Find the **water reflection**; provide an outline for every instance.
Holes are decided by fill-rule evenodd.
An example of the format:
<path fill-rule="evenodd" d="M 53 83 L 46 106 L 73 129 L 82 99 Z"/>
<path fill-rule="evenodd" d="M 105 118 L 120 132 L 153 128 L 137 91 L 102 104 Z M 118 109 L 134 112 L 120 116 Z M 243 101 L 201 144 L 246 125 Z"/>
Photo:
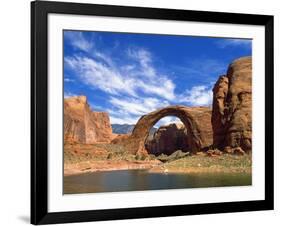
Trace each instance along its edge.
<path fill-rule="evenodd" d="M 64 177 L 64 194 L 107 192 L 128 191 L 151 190 L 168 189 L 191 188 L 210 187 L 233 186 L 240 186 L 251 185 L 252 181 L 251 174 L 239 173 L 217 173 L 213 174 L 209 173 L 195 174 L 172 174 L 150 173 L 144 170 L 124 170 L 120 171 L 112 171 L 88 173 Z"/>

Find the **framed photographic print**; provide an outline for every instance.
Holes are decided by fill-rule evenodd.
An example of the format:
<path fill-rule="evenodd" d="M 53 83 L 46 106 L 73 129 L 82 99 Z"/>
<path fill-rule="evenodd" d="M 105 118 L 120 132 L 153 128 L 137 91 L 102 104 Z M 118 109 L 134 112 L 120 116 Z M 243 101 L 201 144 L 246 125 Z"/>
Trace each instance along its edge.
<path fill-rule="evenodd" d="M 156 217 L 246 211 L 273 210 L 273 16 L 133 7 L 70 3 L 36 1 L 31 4 L 31 224 L 41 224 Z"/>

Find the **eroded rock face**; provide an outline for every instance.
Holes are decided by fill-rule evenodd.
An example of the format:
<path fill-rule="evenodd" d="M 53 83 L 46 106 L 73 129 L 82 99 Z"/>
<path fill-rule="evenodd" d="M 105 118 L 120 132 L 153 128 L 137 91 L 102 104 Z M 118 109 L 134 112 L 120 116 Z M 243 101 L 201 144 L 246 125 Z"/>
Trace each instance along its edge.
<path fill-rule="evenodd" d="M 154 133 L 152 138 L 146 140 L 145 147 L 148 152 L 148 153 L 156 155 L 164 154 L 169 155 L 178 150 L 184 151 L 184 152 L 188 151 L 188 138 L 187 131 L 185 127 L 182 123 L 170 123 L 172 124 L 160 126 L 156 132 Z"/>
<path fill-rule="evenodd" d="M 231 63 L 225 76 L 221 76 L 213 88 L 213 103 L 212 122 L 213 132 L 214 146 L 222 150 L 229 147 L 231 148 L 240 147 L 247 152 L 251 151 L 252 145 L 252 57 L 244 57 L 238 59 Z"/>
<path fill-rule="evenodd" d="M 213 89 L 213 101 L 212 118 L 211 118 L 213 130 L 213 138 L 214 146 L 220 148 L 221 148 L 225 145 L 224 142 L 225 138 L 226 122 L 225 112 L 226 108 L 226 100 L 228 92 L 228 77 L 223 75 L 221 76 L 220 76 Z"/>
<path fill-rule="evenodd" d="M 80 96 L 78 97 L 73 97 L 64 99 L 64 141 L 83 143 L 84 144 L 89 144 L 99 142 L 110 142 L 113 136 L 112 134 L 112 130 L 108 113 L 104 112 L 92 112 L 88 104 L 85 96 Z"/>
<path fill-rule="evenodd" d="M 145 147 L 145 141 L 148 135 L 151 128 L 162 118 L 166 116 L 174 116 L 179 118 L 183 123 L 187 129 L 187 134 L 189 138 L 188 143 L 191 152 L 195 152 L 201 150 L 202 148 L 210 146 L 213 142 L 213 137 L 211 121 L 211 109 L 207 107 L 197 107 L 175 106 L 170 106 L 165 108 L 159 109 L 143 116 L 139 119 L 134 129 L 131 134 L 124 136 L 119 136 L 111 142 L 114 143 L 119 144 L 134 154 L 138 153 L 142 154 L 146 154 L 148 153 Z"/>

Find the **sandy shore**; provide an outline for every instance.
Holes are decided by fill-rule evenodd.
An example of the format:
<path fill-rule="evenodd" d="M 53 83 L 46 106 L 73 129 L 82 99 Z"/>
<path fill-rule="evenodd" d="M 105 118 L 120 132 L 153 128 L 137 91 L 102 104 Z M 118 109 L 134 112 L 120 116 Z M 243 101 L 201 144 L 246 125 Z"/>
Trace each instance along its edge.
<path fill-rule="evenodd" d="M 242 169 L 238 167 L 227 168 L 215 167 L 197 167 L 179 168 L 173 168 L 165 167 L 164 165 L 162 166 L 156 166 L 149 169 L 149 172 L 152 173 L 251 173 L 251 168 L 243 169 L 245 168 Z"/>
<path fill-rule="evenodd" d="M 163 163 L 157 160 L 143 161 L 128 161 L 124 160 L 116 161 L 108 161 L 104 160 L 106 161 L 90 161 L 75 163 L 70 163 L 64 164 L 64 176 L 67 176 L 79 174 L 93 172 L 102 171 L 123 170 L 144 169 L 151 169 L 156 166 Z"/>

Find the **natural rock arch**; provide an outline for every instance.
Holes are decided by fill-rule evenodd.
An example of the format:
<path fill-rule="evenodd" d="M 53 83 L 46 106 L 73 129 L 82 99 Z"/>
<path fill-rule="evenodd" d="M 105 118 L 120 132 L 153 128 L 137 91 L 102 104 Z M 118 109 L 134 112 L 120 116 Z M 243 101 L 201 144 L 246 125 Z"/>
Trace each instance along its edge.
<path fill-rule="evenodd" d="M 144 145 L 150 130 L 153 126 L 158 121 L 162 118 L 168 116 L 174 116 L 179 118 L 183 123 L 187 129 L 189 137 L 189 147 L 192 149 L 189 151 L 195 152 L 199 150 L 212 144 L 212 138 L 211 115 L 211 109 L 206 107 L 194 107 L 192 108 L 184 106 L 170 106 L 152 112 L 143 116 L 139 119 L 132 132 L 130 139 L 133 143 L 134 140 L 138 152 L 146 152 Z"/>

